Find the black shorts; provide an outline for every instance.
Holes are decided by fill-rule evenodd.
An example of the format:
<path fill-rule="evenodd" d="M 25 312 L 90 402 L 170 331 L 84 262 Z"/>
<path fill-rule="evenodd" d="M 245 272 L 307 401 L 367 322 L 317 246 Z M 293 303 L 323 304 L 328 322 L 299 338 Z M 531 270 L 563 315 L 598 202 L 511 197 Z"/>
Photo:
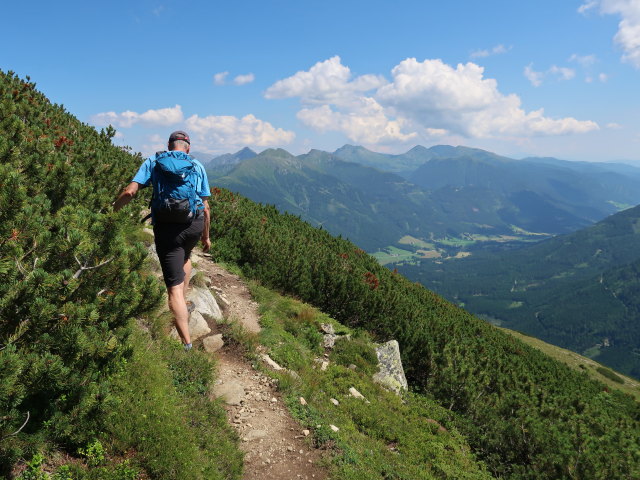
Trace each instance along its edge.
<path fill-rule="evenodd" d="M 170 287 L 178 285 L 184 281 L 184 265 L 189 258 L 192 250 L 200 239 L 204 228 L 204 215 L 199 215 L 191 224 L 181 224 L 159 223 L 153 226 L 156 249 L 160 262 L 166 286 Z"/>

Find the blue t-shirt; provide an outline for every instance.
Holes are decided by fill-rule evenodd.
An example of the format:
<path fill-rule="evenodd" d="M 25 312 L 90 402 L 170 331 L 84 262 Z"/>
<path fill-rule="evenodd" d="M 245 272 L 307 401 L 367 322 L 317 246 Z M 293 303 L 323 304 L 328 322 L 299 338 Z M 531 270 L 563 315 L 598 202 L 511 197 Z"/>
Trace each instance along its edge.
<path fill-rule="evenodd" d="M 207 197 L 211 196 L 207 175 L 203 166 L 199 161 L 183 152 L 179 151 L 174 151 L 175 153 L 182 154 L 190 159 L 195 164 L 196 170 L 196 176 L 195 184 L 197 199 L 197 209 L 199 210 L 205 207 L 200 197 Z M 151 185 L 151 172 L 154 166 L 156 155 L 153 155 L 145 160 L 132 180 L 134 182 L 140 184 L 142 188 L 147 187 Z"/>

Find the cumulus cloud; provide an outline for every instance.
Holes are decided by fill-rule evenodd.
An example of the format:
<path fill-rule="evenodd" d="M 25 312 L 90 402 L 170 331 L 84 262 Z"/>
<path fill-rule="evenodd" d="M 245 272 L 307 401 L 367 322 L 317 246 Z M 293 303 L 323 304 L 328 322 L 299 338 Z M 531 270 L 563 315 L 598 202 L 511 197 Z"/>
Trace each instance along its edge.
<path fill-rule="evenodd" d="M 223 71 L 225 72 L 221 72 L 214 74 L 213 79 L 213 83 L 216 85 L 224 85 L 226 82 L 226 77 L 227 77 L 229 73 L 228 71 Z"/>
<path fill-rule="evenodd" d="M 490 49 L 477 50 L 471 53 L 470 56 L 472 58 L 483 58 L 488 57 L 493 55 L 497 55 L 506 53 L 512 48 L 510 47 L 508 48 L 501 44 L 499 44 Z"/>
<path fill-rule="evenodd" d="M 393 108 L 395 112 L 409 118 L 423 126 L 445 129 L 449 131 L 466 137 L 485 138 L 506 135 L 552 135 L 584 132 L 597 128 L 596 123 L 588 121 L 584 122 L 572 118 L 556 119 L 545 117 L 542 109 L 527 113 L 521 107 L 520 98 L 515 94 L 505 95 L 498 91 L 496 80 L 483 77 L 484 69 L 475 63 L 459 64 L 455 69 L 439 60 L 426 60 L 420 63 L 413 57 L 402 62 L 392 70 L 393 82 L 379 89 L 376 96 L 383 106 Z"/>
<path fill-rule="evenodd" d="M 302 123 L 320 132 L 340 131 L 353 141 L 370 145 L 430 140 L 447 135 L 458 135 L 468 138 L 485 138 L 544 135 L 556 135 L 587 132 L 598 128 L 596 122 L 582 121 L 570 117 L 557 119 L 546 117 L 542 109 L 530 112 L 523 111 L 518 95 L 504 95 L 498 89 L 496 80 L 485 78 L 483 68 L 471 62 L 453 67 L 439 60 L 427 60 L 420 62 L 413 58 L 406 59 L 393 68 L 391 82 L 378 75 L 365 75 L 353 78 L 350 69 L 342 64 L 339 57 L 334 57 L 272 85 L 265 93 L 266 98 L 299 97 L 302 107 L 297 116 Z M 557 68 L 554 74 L 560 77 L 571 77 L 570 69 Z"/>
<path fill-rule="evenodd" d="M 622 18 L 618 26 L 618 30 L 613 40 L 622 48 L 623 52 L 622 60 L 631 64 L 636 68 L 640 69 L 640 1 L 636 0 L 588 0 L 579 7 L 578 11 L 584 14 L 593 8 L 598 8 L 601 14 L 618 15 Z"/>
<path fill-rule="evenodd" d="M 181 122 L 184 118 L 182 110 L 180 105 L 176 105 L 175 107 L 165 108 L 155 110 L 151 109 L 141 114 L 131 111 L 126 111 L 118 113 L 112 111 L 108 112 L 99 113 L 91 117 L 91 122 L 97 126 L 104 126 L 111 125 L 123 128 L 129 128 L 136 124 L 140 124 L 146 126 L 169 126 Z"/>
<path fill-rule="evenodd" d="M 256 79 L 253 73 L 248 73 L 250 74 L 240 75 L 236 76 L 232 82 L 236 85 L 244 85 L 252 82 Z"/>
<path fill-rule="evenodd" d="M 266 99 L 277 99 L 299 97 L 304 104 L 319 104 L 332 103 L 338 105 L 352 102 L 355 94 L 367 92 L 384 85 L 387 81 L 380 75 L 364 75 L 353 78 L 350 69 L 342 64 L 339 56 L 335 56 L 325 61 L 316 63 L 309 71 L 300 71 L 292 76 L 276 82 L 266 90 L 265 95 Z"/>
<path fill-rule="evenodd" d="M 194 115 L 186 119 L 185 124 L 186 130 L 190 133 L 192 144 L 199 145 L 197 149 L 212 152 L 247 146 L 266 147 L 278 146 L 291 143 L 295 137 L 294 132 L 275 127 L 268 122 L 259 119 L 250 114 L 240 118 L 233 116 L 211 116 L 201 117 Z"/>

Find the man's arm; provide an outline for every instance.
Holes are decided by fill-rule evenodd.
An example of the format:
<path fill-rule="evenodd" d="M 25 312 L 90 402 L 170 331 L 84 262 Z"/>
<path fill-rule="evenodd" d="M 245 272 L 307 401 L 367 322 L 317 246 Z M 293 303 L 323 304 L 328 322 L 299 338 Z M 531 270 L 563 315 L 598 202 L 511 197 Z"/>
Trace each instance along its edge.
<path fill-rule="evenodd" d="M 118 211 L 132 200 L 139 190 L 140 184 L 136 182 L 131 182 L 123 191 L 112 205 L 114 210 L 114 211 Z"/>
<path fill-rule="evenodd" d="M 204 227 L 201 238 L 201 241 L 203 245 L 203 251 L 205 252 L 209 251 L 211 245 L 210 236 L 210 212 L 209 201 L 208 203 L 209 197 L 201 197 L 204 205 Z"/>

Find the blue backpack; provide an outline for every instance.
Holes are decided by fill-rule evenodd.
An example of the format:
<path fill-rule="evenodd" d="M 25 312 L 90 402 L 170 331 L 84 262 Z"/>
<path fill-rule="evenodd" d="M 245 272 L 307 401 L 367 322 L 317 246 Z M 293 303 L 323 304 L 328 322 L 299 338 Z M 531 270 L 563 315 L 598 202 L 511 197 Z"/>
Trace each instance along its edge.
<path fill-rule="evenodd" d="M 153 187 L 153 194 L 151 202 L 151 213 L 154 223 L 190 223 L 197 215 L 197 199 L 196 188 L 197 172 L 195 163 L 186 153 L 179 151 L 157 152 L 151 173 L 151 179 Z"/>

